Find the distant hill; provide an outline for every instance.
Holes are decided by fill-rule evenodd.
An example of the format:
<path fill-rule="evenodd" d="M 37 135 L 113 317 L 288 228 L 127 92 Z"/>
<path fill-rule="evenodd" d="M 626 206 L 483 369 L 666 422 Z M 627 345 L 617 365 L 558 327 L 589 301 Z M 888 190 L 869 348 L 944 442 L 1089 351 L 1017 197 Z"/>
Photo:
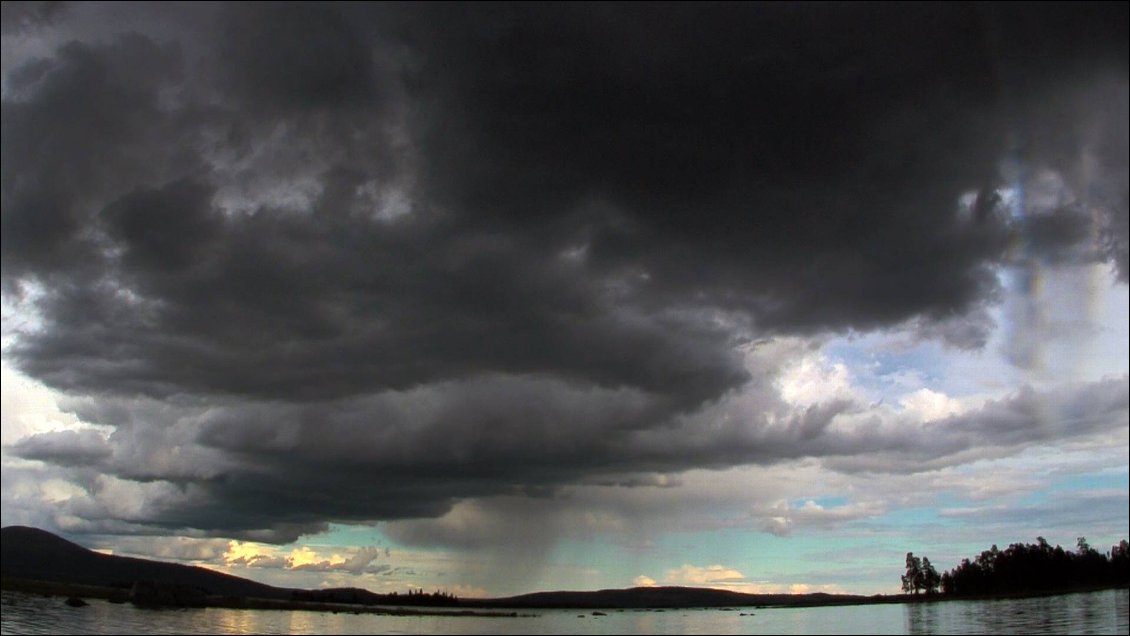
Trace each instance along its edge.
<path fill-rule="evenodd" d="M 129 590 L 136 581 L 150 581 L 201 588 L 211 595 L 236 596 L 270 599 L 290 599 L 294 590 L 275 587 L 198 567 L 97 553 L 44 530 L 21 526 L 11 526 L 0 529 L 0 575 L 6 577 L 117 588 Z"/>
<path fill-rule="evenodd" d="M 138 581 L 149 581 L 161 584 L 197 588 L 212 596 L 253 598 L 311 603 L 349 603 L 363 605 L 420 605 L 489 608 L 592 608 L 669 608 L 832 605 L 901 601 L 900 597 L 875 597 L 823 594 L 748 594 L 708 588 L 678 587 L 643 587 L 585 592 L 568 591 L 542 592 L 496 599 L 459 599 L 441 594 L 423 594 L 422 590 L 404 595 L 382 595 L 356 588 L 309 590 L 275 587 L 198 567 L 97 553 L 44 530 L 20 526 L 0 528 L 0 575 L 6 578 L 95 586 L 128 590 Z"/>
<path fill-rule="evenodd" d="M 671 608 L 716 607 L 781 606 L 848 604 L 877 602 L 874 597 L 817 593 L 800 595 L 796 594 L 749 594 L 719 589 L 669 586 L 665 587 L 640 587 L 625 589 L 610 589 L 588 592 L 571 591 L 539 592 L 506 598 L 483 600 L 463 600 L 463 605 L 516 608 L 575 608 L 579 609 L 620 608 Z"/>

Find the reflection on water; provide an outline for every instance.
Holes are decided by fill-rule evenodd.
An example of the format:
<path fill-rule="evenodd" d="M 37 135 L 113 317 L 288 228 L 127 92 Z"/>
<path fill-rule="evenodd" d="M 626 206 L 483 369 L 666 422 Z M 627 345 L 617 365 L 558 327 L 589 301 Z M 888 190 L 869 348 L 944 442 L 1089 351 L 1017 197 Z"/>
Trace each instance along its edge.
<path fill-rule="evenodd" d="M 214 609 L 148 610 L 96 600 L 81 608 L 68 607 L 60 597 L 49 598 L 13 592 L 3 592 L 0 634 L 110 634 L 133 633 L 170 634 L 518 634 L 730 634 L 1062 634 L 1126 634 L 1130 629 L 1130 592 L 1124 589 L 1101 592 L 1029 599 L 990 601 L 952 601 L 922 604 L 724 611 L 719 610 L 609 611 L 607 616 L 593 616 L 590 611 L 545 611 L 536 616 L 513 618 L 355 615 L 347 613 Z"/>
<path fill-rule="evenodd" d="M 1130 628 L 1130 594 L 1126 589 L 1104 592 L 1074 594 L 1050 597 L 985 601 L 953 601 L 938 603 L 907 605 L 906 610 L 906 633 L 913 634 L 1002 634 L 1006 633 L 1049 634 L 1077 633 L 1082 634 L 1126 634 Z"/>

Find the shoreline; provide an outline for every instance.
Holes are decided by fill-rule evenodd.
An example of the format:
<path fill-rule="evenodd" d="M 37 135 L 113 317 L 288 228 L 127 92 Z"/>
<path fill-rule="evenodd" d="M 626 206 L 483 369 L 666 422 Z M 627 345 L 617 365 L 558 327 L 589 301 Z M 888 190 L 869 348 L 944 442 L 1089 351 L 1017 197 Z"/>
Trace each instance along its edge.
<path fill-rule="evenodd" d="M 467 599 L 458 606 L 411 607 L 349 603 L 213 595 L 202 597 L 197 603 L 160 605 L 133 603 L 141 607 L 179 609 L 190 607 L 239 609 L 307 611 L 402 616 L 509 617 L 527 616 L 517 610 L 588 610 L 707 609 L 696 603 L 679 607 L 667 606 L 643 607 L 551 602 L 516 605 L 507 603 L 508 599 Z M 917 596 L 902 594 L 865 596 L 845 595 L 822 595 L 813 599 L 801 594 L 791 598 L 774 595 L 773 599 L 755 600 L 748 605 L 736 604 L 708 608 L 722 610 L 738 608 L 798 608 L 885 604 L 909 604 L 951 601 L 985 601 L 1062 596 L 1071 594 L 1095 592 L 1111 589 L 1129 589 L 1124 584 L 1055 591 L 1034 591 L 972 596 L 923 595 Z M 119 604 L 132 603 L 130 591 L 120 588 L 73 583 L 4 577 L 0 581 L 0 589 L 44 596 L 86 599 L 100 599 Z"/>
<path fill-rule="evenodd" d="M 430 616 L 507 618 L 521 616 L 517 611 L 508 612 L 459 608 L 455 607 L 415 608 L 392 606 L 245 597 L 217 596 L 206 596 L 199 603 L 175 605 L 157 605 L 132 603 L 129 590 L 112 587 L 4 577 L 0 582 L 0 590 L 52 597 L 105 600 L 117 604 L 131 604 L 149 609 L 223 608 L 230 609 L 311 611 L 320 612 L 385 615 L 394 616 Z"/>

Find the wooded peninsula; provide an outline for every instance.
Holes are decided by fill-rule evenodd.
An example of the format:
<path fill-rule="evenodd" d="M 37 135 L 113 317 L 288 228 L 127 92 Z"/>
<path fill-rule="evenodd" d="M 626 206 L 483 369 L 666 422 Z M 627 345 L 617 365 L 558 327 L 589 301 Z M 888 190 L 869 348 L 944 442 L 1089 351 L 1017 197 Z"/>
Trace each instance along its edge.
<path fill-rule="evenodd" d="M 940 593 L 949 597 L 989 596 L 994 595 L 1068 592 L 1130 585 L 1130 544 L 1124 539 L 1105 554 L 1093 549 L 1084 537 L 1079 537 L 1075 551 L 1068 551 L 1057 545 L 1053 548 L 1042 536 L 1033 544 L 1014 543 L 1001 551 L 995 544 L 972 559 L 964 558 L 956 568 L 939 575 L 927 557 L 920 558 L 911 553 L 906 555 L 906 572 L 902 577 L 902 591 L 916 596 L 923 592 L 928 596 Z"/>

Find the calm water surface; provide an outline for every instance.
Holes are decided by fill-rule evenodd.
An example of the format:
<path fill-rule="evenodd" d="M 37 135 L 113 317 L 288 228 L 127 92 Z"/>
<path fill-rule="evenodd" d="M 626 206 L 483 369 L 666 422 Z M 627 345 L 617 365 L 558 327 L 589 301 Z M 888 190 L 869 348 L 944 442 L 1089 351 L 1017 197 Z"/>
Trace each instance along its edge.
<path fill-rule="evenodd" d="M 3 591 L 0 634 L 110 634 L 133 633 L 168 634 L 567 634 L 1089 634 L 1127 634 L 1130 629 L 1130 593 L 1126 589 L 1042 598 L 994 601 L 953 601 L 929 604 L 777 609 L 625 611 L 609 610 L 607 616 L 593 616 L 591 611 L 540 611 L 537 616 L 510 618 L 462 617 L 402 617 L 316 612 L 236 610 L 223 609 L 146 610 L 94 600 L 85 608 L 68 608 L 60 597 L 49 598 Z"/>

